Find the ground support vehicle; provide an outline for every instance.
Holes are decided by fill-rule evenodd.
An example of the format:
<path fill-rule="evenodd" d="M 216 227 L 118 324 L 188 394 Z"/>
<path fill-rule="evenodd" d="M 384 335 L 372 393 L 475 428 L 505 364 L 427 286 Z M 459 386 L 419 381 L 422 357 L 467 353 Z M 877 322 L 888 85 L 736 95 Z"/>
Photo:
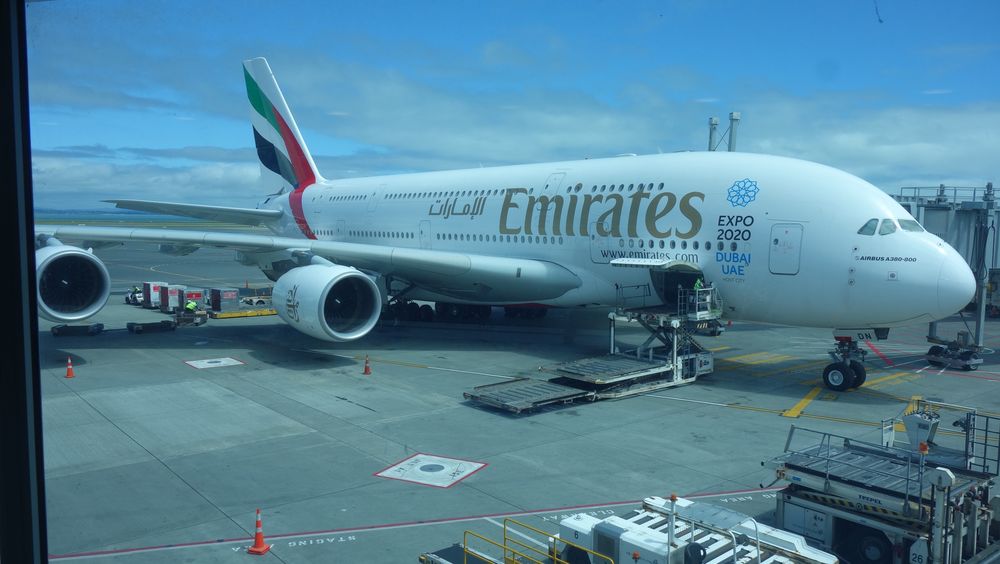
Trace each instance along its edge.
<path fill-rule="evenodd" d="M 803 536 L 758 523 L 748 516 L 723 507 L 672 496 L 668 499 L 654 496 L 646 498 L 640 507 L 624 515 L 599 518 L 587 513 L 573 515 L 560 521 L 559 534 L 553 535 L 512 519 L 505 519 L 503 540 L 494 540 L 467 530 L 462 544 L 436 553 L 426 553 L 419 557 L 423 563 L 447 564 L 454 562 L 500 564 L 517 563 L 552 564 L 608 564 L 633 562 L 667 564 L 765 563 L 770 564 L 837 564 L 835 555 L 809 546 Z"/>
<path fill-rule="evenodd" d="M 464 393 L 464 398 L 515 413 L 529 412 L 546 405 L 584 400 L 617 399 L 690 383 L 714 370 L 713 354 L 694 338 L 694 334 L 708 323 L 718 323 L 723 308 L 715 288 L 683 289 L 678 291 L 678 308 L 621 308 L 609 314 L 609 335 L 610 345 L 608 354 L 564 363 L 551 367 L 543 367 L 542 371 L 555 376 L 547 380 L 523 378 L 477 387 Z M 636 348 L 624 348 L 616 341 L 616 327 L 619 322 L 637 322 L 650 333 L 649 337 Z"/>
<path fill-rule="evenodd" d="M 791 427 L 783 454 L 761 464 L 775 469 L 776 480 L 789 483 L 777 496 L 776 526 L 802 535 L 817 547 L 831 551 L 847 562 L 878 564 L 948 564 L 1000 562 L 1000 499 L 996 486 L 1000 454 L 1000 419 L 957 406 L 920 401 L 904 417 L 884 421 L 882 444 L 869 443 L 829 433 Z M 953 424 L 959 431 L 937 430 L 943 415 L 950 411 L 965 411 Z M 895 440 L 895 431 L 905 429 L 908 439 L 902 449 Z"/>

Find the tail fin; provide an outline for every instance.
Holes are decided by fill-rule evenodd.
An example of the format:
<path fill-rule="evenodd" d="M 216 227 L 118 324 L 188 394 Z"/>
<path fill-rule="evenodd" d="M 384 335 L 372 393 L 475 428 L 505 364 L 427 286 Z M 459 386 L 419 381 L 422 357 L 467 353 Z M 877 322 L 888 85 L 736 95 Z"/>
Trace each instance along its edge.
<path fill-rule="evenodd" d="M 270 68 L 265 58 L 255 58 L 244 61 L 244 73 L 248 97 L 252 108 L 251 118 L 256 146 L 263 174 L 268 174 L 265 169 L 281 177 L 293 192 L 301 191 L 321 178 Z"/>

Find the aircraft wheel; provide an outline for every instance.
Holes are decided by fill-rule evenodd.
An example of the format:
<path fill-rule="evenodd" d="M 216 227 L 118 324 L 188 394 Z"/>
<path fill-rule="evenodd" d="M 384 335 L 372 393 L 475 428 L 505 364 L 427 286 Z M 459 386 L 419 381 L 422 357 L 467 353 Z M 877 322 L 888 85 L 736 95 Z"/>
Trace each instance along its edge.
<path fill-rule="evenodd" d="M 959 359 L 966 363 L 963 365 L 963 369 L 968 371 L 972 371 L 977 370 L 979 364 L 973 363 L 969 363 L 970 360 L 977 360 L 980 358 L 976 353 L 970 351 L 962 352 Z"/>
<path fill-rule="evenodd" d="M 945 353 L 944 347 L 935 345 L 929 348 L 927 355 L 929 357 L 939 357 Z M 936 360 L 927 359 L 929 364 L 935 366 L 943 366 L 946 364 Z"/>
<path fill-rule="evenodd" d="M 855 379 L 854 374 L 848 364 L 841 362 L 828 365 L 823 372 L 823 380 L 825 385 L 829 388 L 836 391 L 844 391 L 852 387 Z"/>
<path fill-rule="evenodd" d="M 435 315 L 435 311 L 430 305 L 424 304 L 419 307 L 419 315 L 420 321 L 425 322 L 433 322 Z"/>
<path fill-rule="evenodd" d="M 866 380 L 866 370 L 863 364 L 858 361 L 852 360 L 849 365 L 851 370 L 855 376 L 852 388 L 858 388 L 862 386 Z"/>
<path fill-rule="evenodd" d="M 857 545 L 856 550 L 859 562 L 866 564 L 887 564 L 892 562 L 893 554 L 892 546 L 884 534 L 866 527 L 858 527 L 856 533 L 860 533 L 860 538 Z"/>

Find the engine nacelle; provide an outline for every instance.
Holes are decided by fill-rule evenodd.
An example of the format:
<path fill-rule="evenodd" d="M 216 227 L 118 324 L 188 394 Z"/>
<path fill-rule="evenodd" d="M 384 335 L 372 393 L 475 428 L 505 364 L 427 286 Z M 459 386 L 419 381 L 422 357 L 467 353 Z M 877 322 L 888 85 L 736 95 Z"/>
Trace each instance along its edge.
<path fill-rule="evenodd" d="M 368 276 L 353 268 L 336 265 L 313 264 L 292 269 L 277 280 L 272 293 L 272 305 L 283 320 L 298 330 L 313 337 L 327 341 L 342 342 L 351 341 L 362 337 L 372 330 L 380 317 L 382 304 L 381 295 L 374 281 Z"/>
<path fill-rule="evenodd" d="M 98 313 L 105 305 L 110 295 L 110 277 L 104 263 L 88 250 L 62 244 L 50 238 L 49 243 L 36 250 L 36 278 L 38 309 L 39 315 L 51 321 L 67 323 L 81 321 Z"/>

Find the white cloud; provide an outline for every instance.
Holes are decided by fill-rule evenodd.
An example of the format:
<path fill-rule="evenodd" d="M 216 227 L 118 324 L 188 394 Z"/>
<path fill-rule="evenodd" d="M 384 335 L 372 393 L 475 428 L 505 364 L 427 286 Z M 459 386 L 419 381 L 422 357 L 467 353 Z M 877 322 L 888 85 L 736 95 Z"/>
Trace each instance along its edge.
<path fill-rule="evenodd" d="M 339 177 L 562 160 L 630 153 L 704 149 L 707 139 L 706 117 L 718 114 L 722 132 L 729 109 L 743 112 L 737 149 L 803 158 L 848 170 L 892 192 L 900 185 L 949 183 L 978 185 L 995 179 L 995 156 L 1000 149 L 1000 104 L 984 103 L 950 107 L 889 104 L 883 92 L 841 91 L 802 97 L 788 94 L 763 81 L 743 77 L 726 86 L 679 66 L 666 67 L 632 82 L 612 82 L 592 96 L 577 88 L 492 80 L 488 70 L 440 59 L 427 62 L 428 79 L 385 68 L 342 63 L 322 55 L 282 55 L 282 50 L 270 62 L 323 175 Z M 266 191 L 253 186 L 258 164 L 248 135 L 243 149 L 191 146 L 166 149 L 93 147 L 82 146 L 36 151 L 36 201 L 39 206 L 120 197 L 138 197 L 250 206 Z M 233 71 L 222 91 L 215 76 L 208 82 L 168 61 L 158 68 L 159 76 L 141 75 L 135 84 L 106 85 L 120 93 L 108 98 L 106 90 L 55 86 L 60 73 L 51 68 L 40 73 L 41 89 L 33 81 L 32 99 L 61 107 L 72 103 L 81 112 L 94 107 L 138 107 L 240 117 L 248 114 L 238 66 L 229 62 L 223 67 Z M 519 64 L 521 52 L 500 43 L 489 43 L 479 53 L 507 73 Z M 140 85 L 160 80 L 169 96 L 142 96 Z M 725 92 L 727 108 L 716 111 L 705 106 L 724 103 L 717 96 L 694 97 L 698 91 Z M 114 71 L 135 61 L 120 53 L 108 64 Z M 323 153 L 323 140 L 347 140 L 327 153 Z M 923 95 L 940 96 L 952 91 L 928 88 Z M 448 81 L 437 80 L 451 71 Z M 187 105 L 173 100 L 189 98 Z"/>
<path fill-rule="evenodd" d="M 265 191 L 258 186 L 258 166 L 256 162 L 240 163 L 215 163 L 173 168 L 147 164 L 117 164 L 99 161 L 91 158 L 39 156 L 33 156 L 32 168 L 35 208 L 84 209 L 110 207 L 99 200 L 121 198 L 159 200 L 253 207 Z"/>

